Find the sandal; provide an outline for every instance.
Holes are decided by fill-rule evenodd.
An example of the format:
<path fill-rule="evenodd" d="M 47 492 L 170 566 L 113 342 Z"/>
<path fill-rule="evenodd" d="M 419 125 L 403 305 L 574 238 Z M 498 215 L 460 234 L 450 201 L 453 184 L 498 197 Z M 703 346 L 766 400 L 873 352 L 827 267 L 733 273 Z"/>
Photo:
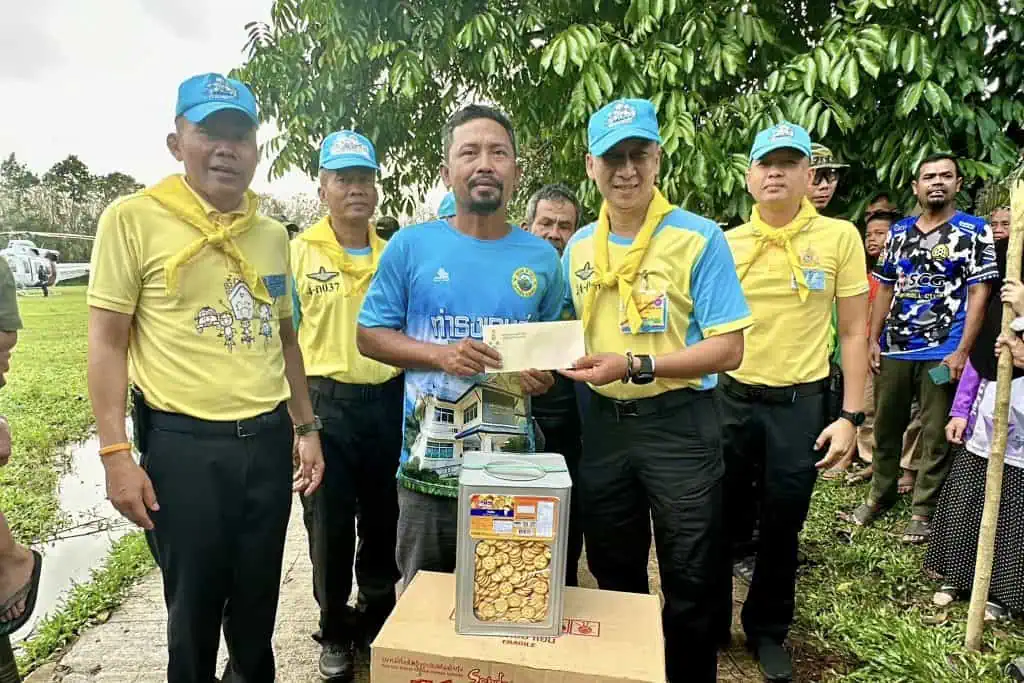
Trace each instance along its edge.
<path fill-rule="evenodd" d="M 845 483 L 849 486 L 853 486 L 868 481 L 872 478 L 873 472 L 872 466 L 868 464 L 868 466 L 855 472 L 851 472 L 846 475 Z"/>
<path fill-rule="evenodd" d="M 33 550 L 34 562 L 32 573 L 29 581 L 2 604 L 0 604 L 0 615 L 3 615 L 23 600 L 25 600 L 25 609 L 19 617 L 5 622 L 0 622 L 0 637 L 6 637 L 20 629 L 28 621 L 34 610 L 38 593 L 39 584 L 41 573 L 42 557 L 37 551 Z"/>
<path fill-rule="evenodd" d="M 943 585 L 932 596 L 932 603 L 939 607 L 946 607 L 956 600 L 958 596 L 958 591 L 955 586 Z"/>
<path fill-rule="evenodd" d="M 849 513 L 840 513 L 840 518 L 861 527 L 866 527 L 870 525 L 888 509 L 878 504 L 863 503 Z"/>
<path fill-rule="evenodd" d="M 905 470 L 903 474 L 898 480 L 897 489 L 899 495 L 905 495 L 913 492 L 916 481 L 916 473 L 910 470 Z"/>
<path fill-rule="evenodd" d="M 926 543 L 932 532 L 929 521 L 925 520 L 911 520 L 905 529 L 901 539 L 903 543 L 916 545 Z"/>
<path fill-rule="evenodd" d="M 984 614 L 984 621 L 987 622 L 1003 621 L 1009 619 L 1008 610 L 1000 604 L 990 601 L 986 603 Z"/>

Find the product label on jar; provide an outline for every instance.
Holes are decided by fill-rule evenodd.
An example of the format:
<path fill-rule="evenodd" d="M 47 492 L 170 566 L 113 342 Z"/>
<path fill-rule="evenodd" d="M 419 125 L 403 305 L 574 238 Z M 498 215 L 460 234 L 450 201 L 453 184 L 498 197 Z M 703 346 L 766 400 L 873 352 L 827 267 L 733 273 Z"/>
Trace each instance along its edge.
<path fill-rule="evenodd" d="M 555 539 L 559 498 L 552 497 L 518 496 L 491 494 L 475 494 L 470 497 L 470 534 L 472 538 L 498 540 L 526 539 L 543 541 Z"/>

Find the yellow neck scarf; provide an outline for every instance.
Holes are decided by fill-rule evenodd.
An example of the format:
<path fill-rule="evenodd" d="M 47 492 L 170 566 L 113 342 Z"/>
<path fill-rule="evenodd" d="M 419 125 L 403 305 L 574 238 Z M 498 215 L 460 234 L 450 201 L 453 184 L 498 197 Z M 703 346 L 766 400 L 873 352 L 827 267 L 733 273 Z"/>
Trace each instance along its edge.
<path fill-rule="evenodd" d="M 211 220 L 204 206 L 192 189 L 187 186 L 184 175 L 171 175 L 156 185 L 146 189 L 144 193 L 153 198 L 183 221 L 199 231 L 203 235 L 166 262 L 164 267 L 167 293 L 172 294 L 177 290 L 177 278 L 180 267 L 196 256 L 207 245 L 217 248 L 234 261 L 248 287 L 256 298 L 267 303 L 272 303 L 272 298 L 255 269 L 245 258 L 233 240 L 249 230 L 255 222 L 257 205 L 257 196 L 247 189 L 243 213 L 226 226 L 222 226 Z"/>
<path fill-rule="evenodd" d="M 298 238 L 317 246 L 326 253 L 334 267 L 339 271 L 350 276 L 352 283 L 349 289 L 345 292 L 346 296 L 359 292 L 367 288 L 377 268 L 381 254 L 387 243 L 377 235 L 374 227 L 370 225 L 368 235 L 371 252 L 371 263 L 369 267 L 353 263 L 339 242 L 327 215 L 313 226 L 299 235 Z"/>
<path fill-rule="evenodd" d="M 757 205 L 752 209 L 751 222 L 756 241 L 753 253 L 739 275 L 741 282 L 756 259 L 769 245 L 782 248 L 786 253 L 793 276 L 797 284 L 797 290 L 801 301 L 806 301 L 809 291 L 800 260 L 792 241 L 796 235 L 808 228 L 819 214 L 809 200 L 804 198 L 797 216 L 787 225 L 781 228 L 772 227 L 762 220 Z"/>
<path fill-rule="evenodd" d="M 601 289 L 617 286 L 620 302 L 625 308 L 632 334 L 637 334 L 642 324 L 642 317 L 632 296 L 633 285 L 653 235 L 663 218 L 675 208 L 664 197 L 655 187 L 653 198 L 648 209 L 641 229 L 634 239 L 623 259 L 615 270 L 609 268 L 609 240 L 611 232 L 609 216 L 606 202 L 602 204 L 594 235 L 594 277 L 584 302 L 582 319 L 586 330 L 596 299 Z"/>

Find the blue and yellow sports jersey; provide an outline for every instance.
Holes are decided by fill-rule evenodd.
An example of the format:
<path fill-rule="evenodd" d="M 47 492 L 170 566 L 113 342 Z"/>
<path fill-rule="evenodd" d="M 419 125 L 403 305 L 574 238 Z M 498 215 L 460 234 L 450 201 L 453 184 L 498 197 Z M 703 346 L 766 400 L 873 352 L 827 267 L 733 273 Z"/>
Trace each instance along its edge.
<path fill-rule="evenodd" d="M 418 341 L 439 344 L 454 344 L 466 338 L 481 340 L 483 325 L 551 321 L 560 319 L 564 286 L 556 250 L 543 240 L 515 227 L 501 240 L 479 240 L 461 233 L 443 219 L 401 229 L 385 248 L 359 315 L 359 326 L 395 329 Z M 456 497 L 463 451 L 531 452 L 535 445 L 529 398 L 523 394 L 518 373 L 496 373 L 464 378 L 438 371 L 409 369 L 405 373 L 404 434 L 399 479 L 405 487 L 428 494 Z"/>
<path fill-rule="evenodd" d="M 644 318 L 639 334 L 632 334 L 616 288 L 602 288 L 596 298 L 586 334 L 586 347 L 589 354 L 606 352 L 643 354 L 658 357 L 693 345 L 706 338 L 745 329 L 752 321 L 723 232 L 714 222 L 678 208 L 672 208 L 654 232 L 633 286 L 633 297 Z M 567 284 L 566 304 L 580 318 L 589 288 L 594 285 L 594 238 L 596 223 L 580 229 L 567 245 L 561 262 Z M 689 379 L 657 378 L 648 385 L 624 384 L 620 382 L 594 388 L 598 393 L 617 400 L 644 398 L 681 388 L 710 389 L 718 383 L 716 374 Z M 631 239 L 609 234 L 609 266 L 613 270 L 618 267 L 632 243 Z"/>

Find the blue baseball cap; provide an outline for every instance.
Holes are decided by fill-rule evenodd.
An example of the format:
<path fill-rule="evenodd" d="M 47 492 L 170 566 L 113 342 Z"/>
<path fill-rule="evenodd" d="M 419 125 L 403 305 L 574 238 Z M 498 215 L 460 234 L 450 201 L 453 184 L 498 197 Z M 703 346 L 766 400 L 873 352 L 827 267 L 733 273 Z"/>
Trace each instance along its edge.
<path fill-rule="evenodd" d="M 789 122 L 784 121 L 776 125 L 761 131 L 757 134 L 750 153 L 750 162 L 759 160 L 769 153 L 779 149 L 787 148 L 796 150 L 807 157 L 811 157 L 812 151 L 811 139 L 807 130 L 800 126 Z"/>
<path fill-rule="evenodd" d="M 438 218 L 443 218 L 454 217 L 456 214 L 456 206 L 455 197 L 453 192 L 448 192 L 443 198 L 438 208 Z"/>
<path fill-rule="evenodd" d="M 618 143 L 629 138 L 639 138 L 661 143 L 657 116 L 653 102 L 641 99 L 621 99 L 610 103 L 591 116 L 588 126 L 588 152 L 594 156 L 602 156 Z"/>
<path fill-rule="evenodd" d="M 259 123 L 256 100 L 250 89 L 242 82 L 214 73 L 210 73 L 190 77 L 179 86 L 176 108 L 176 116 L 183 116 L 193 123 L 200 123 L 213 113 L 224 110 L 235 110 L 246 114 L 255 126 Z"/>
<path fill-rule="evenodd" d="M 339 170 L 349 168 L 367 168 L 379 171 L 374 145 L 364 136 L 354 132 L 345 130 L 332 133 L 326 137 L 321 147 L 320 160 L 320 169 Z"/>

